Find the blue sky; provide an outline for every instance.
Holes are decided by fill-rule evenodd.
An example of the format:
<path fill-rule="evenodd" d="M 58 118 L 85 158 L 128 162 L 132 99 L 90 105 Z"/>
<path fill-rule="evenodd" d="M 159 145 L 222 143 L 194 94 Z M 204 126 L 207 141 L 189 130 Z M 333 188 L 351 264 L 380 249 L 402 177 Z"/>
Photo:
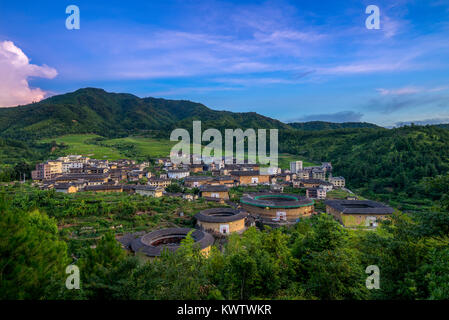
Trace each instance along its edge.
<path fill-rule="evenodd" d="M 449 0 L 404 1 L 200 1 L 74 1 L 1 1 L 0 7 L 0 71 L 3 75 L 0 91 L 0 106 L 6 107 L 52 95 L 72 91 L 82 87 L 98 87 L 115 92 L 129 92 L 141 97 L 151 96 L 200 102 L 214 109 L 238 112 L 253 111 L 285 121 L 321 120 L 338 122 L 347 121 L 364 121 L 390 126 L 405 122 L 426 123 L 449 122 Z M 80 8 L 81 30 L 67 30 L 65 8 L 72 3 Z M 367 5 L 377 5 L 380 9 L 380 30 L 368 30 L 365 26 Z"/>

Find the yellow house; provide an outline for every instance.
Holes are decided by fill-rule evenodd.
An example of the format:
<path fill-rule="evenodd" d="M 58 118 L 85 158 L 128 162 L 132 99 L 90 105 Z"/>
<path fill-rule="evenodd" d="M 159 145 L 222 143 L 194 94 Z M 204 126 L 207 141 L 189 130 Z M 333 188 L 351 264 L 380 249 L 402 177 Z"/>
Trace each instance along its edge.
<path fill-rule="evenodd" d="M 379 222 L 389 217 L 394 211 L 392 208 L 381 203 L 369 200 L 329 200 L 325 201 L 326 207 L 326 213 L 330 214 L 345 227 L 352 227 L 375 228 L 377 227 Z"/>
<path fill-rule="evenodd" d="M 200 187 L 200 193 L 201 197 L 206 198 L 210 198 L 226 200 L 229 199 L 228 187 L 224 185 L 204 185 Z"/>

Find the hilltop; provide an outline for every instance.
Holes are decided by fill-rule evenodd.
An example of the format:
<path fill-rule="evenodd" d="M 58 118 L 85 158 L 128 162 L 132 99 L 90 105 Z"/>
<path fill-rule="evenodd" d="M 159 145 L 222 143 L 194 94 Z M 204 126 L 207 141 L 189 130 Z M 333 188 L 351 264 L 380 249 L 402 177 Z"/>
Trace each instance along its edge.
<path fill-rule="evenodd" d="M 177 127 L 191 127 L 193 120 L 202 120 L 206 127 L 231 128 L 266 128 L 291 129 L 288 125 L 274 119 L 260 115 L 254 112 L 240 113 L 213 110 L 199 103 L 183 100 L 171 100 L 151 98 L 140 98 L 131 94 L 115 93 L 108 93 L 102 89 L 86 88 L 70 93 L 54 96 L 36 103 L 9 108 L 0 109 L 0 137 L 24 140 L 56 137 L 65 134 L 92 133 L 110 137 L 121 137 L 150 131 L 162 131 L 166 133 Z"/>

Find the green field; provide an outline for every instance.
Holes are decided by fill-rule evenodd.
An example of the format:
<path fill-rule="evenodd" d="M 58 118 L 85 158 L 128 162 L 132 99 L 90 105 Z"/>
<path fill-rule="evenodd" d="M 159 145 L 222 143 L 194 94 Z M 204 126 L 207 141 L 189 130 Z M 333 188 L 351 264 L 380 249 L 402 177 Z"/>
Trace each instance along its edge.
<path fill-rule="evenodd" d="M 113 159 L 111 160 L 119 159 L 125 157 L 117 149 L 113 148 L 105 147 L 86 143 L 86 140 L 95 138 L 99 138 L 100 136 L 93 134 L 81 134 L 77 135 L 67 135 L 54 138 L 41 140 L 41 142 L 46 142 L 46 143 L 54 141 L 60 144 L 62 143 L 68 146 L 63 151 L 64 155 L 73 154 L 77 154 L 97 159 Z"/>
<path fill-rule="evenodd" d="M 67 135 L 55 138 L 41 140 L 41 142 L 49 142 L 56 141 L 58 144 L 63 143 L 68 147 L 62 150 L 63 155 L 74 154 L 78 154 L 96 159 L 105 159 L 114 160 L 128 157 L 120 146 L 124 148 L 133 144 L 138 156 L 151 156 L 155 157 L 162 156 L 168 156 L 171 147 L 174 143 L 167 140 L 158 140 L 140 137 L 131 137 L 115 139 L 103 140 L 99 143 L 94 144 L 90 140 L 101 137 L 94 134 L 80 134 L 78 135 Z"/>
<path fill-rule="evenodd" d="M 126 148 L 127 145 L 134 145 L 135 150 L 138 156 L 163 157 L 169 156 L 171 148 L 177 143 L 167 140 L 158 140 L 149 138 L 132 136 L 132 137 L 121 138 L 115 139 L 106 140 L 102 141 L 102 145 L 107 145 L 113 148 L 120 147 L 120 144 Z"/>
<path fill-rule="evenodd" d="M 74 154 L 78 154 L 96 159 L 104 159 L 115 160 L 125 158 L 160 157 L 168 157 L 172 146 L 177 143 L 167 140 L 159 140 L 150 138 L 133 136 L 121 138 L 101 140 L 97 142 L 93 142 L 94 139 L 103 137 L 93 134 L 79 134 L 77 135 L 66 135 L 55 138 L 40 140 L 47 143 L 54 141 L 59 144 L 64 143 L 67 147 L 60 151 L 63 155 Z M 284 169 L 288 169 L 290 161 L 302 160 L 304 166 L 312 166 L 317 164 L 308 161 L 301 157 L 284 153 L 279 154 L 279 166 Z"/>

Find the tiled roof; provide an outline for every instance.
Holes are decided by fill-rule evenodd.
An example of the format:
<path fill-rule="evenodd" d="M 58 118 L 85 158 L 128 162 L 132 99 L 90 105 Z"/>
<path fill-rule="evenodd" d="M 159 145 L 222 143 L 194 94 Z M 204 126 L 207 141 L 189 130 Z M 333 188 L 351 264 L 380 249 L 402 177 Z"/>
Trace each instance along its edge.
<path fill-rule="evenodd" d="M 395 211 L 390 207 L 382 203 L 369 200 L 326 200 L 325 204 L 344 214 L 391 214 Z"/>

